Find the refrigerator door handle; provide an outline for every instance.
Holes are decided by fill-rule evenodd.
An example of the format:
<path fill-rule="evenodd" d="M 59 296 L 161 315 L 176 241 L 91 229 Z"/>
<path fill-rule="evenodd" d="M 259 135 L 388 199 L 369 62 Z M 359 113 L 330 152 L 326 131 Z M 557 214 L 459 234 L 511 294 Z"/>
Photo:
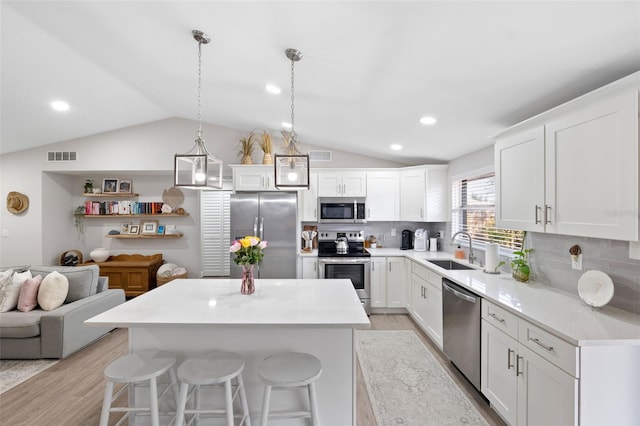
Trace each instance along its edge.
<path fill-rule="evenodd" d="M 258 238 L 259 236 L 260 240 L 263 240 L 264 221 L 264 219 L 262 216 L 260 219 L 260 225 Z"/>
<path fill-rule="evenodd" d="M 255 217 L 254 219 L 253 228 L 253 235 L 256 236 L 257 236 L 258 218 L 259 217 Z"/>

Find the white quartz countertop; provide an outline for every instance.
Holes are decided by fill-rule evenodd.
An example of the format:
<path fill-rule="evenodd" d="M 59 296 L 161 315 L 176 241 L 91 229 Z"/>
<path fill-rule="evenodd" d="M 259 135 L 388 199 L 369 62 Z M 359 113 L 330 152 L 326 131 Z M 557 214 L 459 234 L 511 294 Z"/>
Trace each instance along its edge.
<path fill-rule="evenodd" d="M 175 327 L 198 326 L 243 327 L 311 327 L 334 328 L 370 328 L 370 323 L 350 280 L 342 279 L 327 280 L 315 279 L 255 279 L 256 292 L 251 295 L 240 294 L 240 279 L 177 279 L 170 282 L 85 321 L 87 325 L 123 327 Z"/>
<path fill-rule="evenodd" d="M 640 315 L 628 312 L 609 306 L 593 309 L 582 302 L 578 296 L 536 282 L 524 283 L 516 282 L 509 273 L 487 274 L 480 269 L 468 270 L 446 270 L 428 262 L 427 259 L 451 259 L 469 265 L 465 260 L 455 259 L 451 254 L 444 252 L 419 252 L 394 248 L 369 249 L 372 256 L 383 257 L 403 256 L 465 287 L 486 299 L 541 327 L 567 341 L 577 346 L 598 345 L 640 345 Z"/>

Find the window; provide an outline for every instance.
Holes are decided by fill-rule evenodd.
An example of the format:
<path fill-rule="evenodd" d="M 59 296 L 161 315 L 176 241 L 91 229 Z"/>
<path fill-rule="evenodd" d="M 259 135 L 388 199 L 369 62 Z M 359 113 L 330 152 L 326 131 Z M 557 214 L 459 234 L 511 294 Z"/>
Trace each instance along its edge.
<path fill-rule="evenodd" d="M 452 181 L 452 234 L 461 231 L 468 232 L 475 242 L 482 244 L 493 242 L 500 244 L 501 248 L 511 251 L 516 251 L 522 249 L 523 231 L 496 228 L 495 211 L 495 174 L 492 172 L 477 176 Z M 467 238 L 458 236 L 455 242 L 466 242 Z"/>

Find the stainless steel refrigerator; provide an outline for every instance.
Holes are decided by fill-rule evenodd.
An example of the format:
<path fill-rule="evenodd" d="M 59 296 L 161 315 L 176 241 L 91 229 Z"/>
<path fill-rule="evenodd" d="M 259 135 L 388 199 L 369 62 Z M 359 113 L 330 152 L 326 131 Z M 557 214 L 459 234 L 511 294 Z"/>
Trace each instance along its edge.
<path fill-rule="evenodd" d="M 296 278 L 297 248 L 298 237 L 297 228 L 297 192 L 261 192 L 259 193 L 240 193 L 232 194 L 230 207 L 231 219 L 231 241 L 249 235 L 254 235 L 268 242 L 263 261 L 256 268 L 256 278 Z M 242 275 L 242 268 L 233 261 L 235 255 L 230 252 L 231 258 L 230 277 L 239 279 Z"/>

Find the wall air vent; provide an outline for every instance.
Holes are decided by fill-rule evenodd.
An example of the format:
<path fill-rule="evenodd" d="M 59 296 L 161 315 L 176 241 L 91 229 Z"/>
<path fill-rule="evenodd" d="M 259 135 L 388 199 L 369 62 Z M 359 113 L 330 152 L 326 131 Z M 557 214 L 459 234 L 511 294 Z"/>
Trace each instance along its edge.
<path fill-rule="evenodd" d="M 332 151 L 320 150 L 309 150 L 308 153 L 310 162 L 328 162 L 332 161 Z"/>
<path fill-rule="evenodd" d="M 58 162 L 77 161 L 77 151 L 49 151 L 47 154 L 47 162 Z"/>

